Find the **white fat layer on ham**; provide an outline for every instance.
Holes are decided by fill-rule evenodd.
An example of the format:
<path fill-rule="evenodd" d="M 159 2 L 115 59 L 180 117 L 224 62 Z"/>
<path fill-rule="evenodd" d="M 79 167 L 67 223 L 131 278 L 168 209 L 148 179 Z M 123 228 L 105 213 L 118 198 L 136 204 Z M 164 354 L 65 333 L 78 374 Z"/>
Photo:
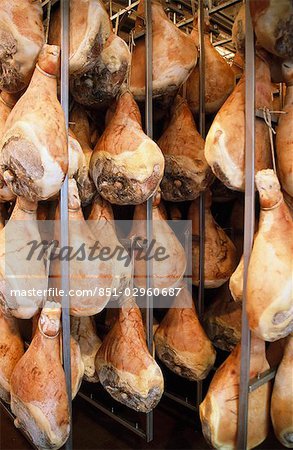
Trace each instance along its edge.
<path fill-rule="evenodd" d="M 82 67 L 88 63 L 89 50 L 90 50 L 96 38 L 97 34 L 101 32 L 101 22 L 109 23 L 109 30 L 107 30 L 107 35 L 110 35 L 111 26 L 106 12 L 99 2 L 89 0 L 87 3 L 89 4 L 88 11 L 86 33 L 85 31 L 84 36 L 76 50 L 70 55 L 69 62 L 70 73 L 74 74 L 75 71 L 80 72 Z M 76 30 L 72 30 L 73 33 Z"/>

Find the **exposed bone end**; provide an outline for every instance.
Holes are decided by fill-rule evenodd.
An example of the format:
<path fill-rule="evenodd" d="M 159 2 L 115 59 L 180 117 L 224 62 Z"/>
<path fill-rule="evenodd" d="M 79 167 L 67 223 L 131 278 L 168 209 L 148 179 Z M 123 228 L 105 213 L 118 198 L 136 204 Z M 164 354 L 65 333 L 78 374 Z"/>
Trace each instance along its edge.
<path fill-rule="evenodd" d="M 277 204 L 282 198 L 282 194 L 280 188 L 280 184 L 276 175 L 272 169 L 267 169 L 257 172 L 255 178 L 256 186 L 259 193 L 261 208 L 271 208 Z"/>
<path fill-rule="evenodd" d="M 41 69 L 48 74 L 57 76 L 57 75 L 59 71 L 59 67 L 60 59 L 59 61 L 60 53 L 60 47 L 56 45 L 52 45 L 44 44 L 44 45 L 39 55 L 38 60 L 38 64 Z"/>
<path fill-rule="evenodd" d="M 49 337 L 53 337 L 59 334 L 61 323 L 60 324 L 61 310 L 61 304 L 59 303 L 47 301 L 41 313 L 39 320 L 38 325 L 43 334 Z"/>
<path fill-rule="evenodd" d="M 282 67 L 282 72 L 283 78 L 286 84 L 288 85 L 292 83 L 293 79 L 293 62 L 290 60 L 283 62 Z"/>

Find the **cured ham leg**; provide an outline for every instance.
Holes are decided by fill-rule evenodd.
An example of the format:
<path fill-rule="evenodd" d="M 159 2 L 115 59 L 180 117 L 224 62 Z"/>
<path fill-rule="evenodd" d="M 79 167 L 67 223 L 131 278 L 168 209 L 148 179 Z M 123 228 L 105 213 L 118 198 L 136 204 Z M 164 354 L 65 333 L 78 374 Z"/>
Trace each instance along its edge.
<path fill-rule="evenodd" d="M 1 91 L 0 96 L 0 142 L 3 135 L 5 127 L 5 124 L 9 115 L 17 100 L 18 96 L 17 95 L 9 94 Z M 8 188 L 5 182 L 1 173 L 0 174 L 0 202 L 4 202 L 13 201 L 15 197 L 14 193 Z"/>
<path fill-rule="evenodd" d="M 87 161 L 86 156 L 83 151 L 82 147 L 74 134 L 70 128 L 69 131 L 68 141 L 69 153 L 69 163 L 68 174 L 69 178 L 75 178 L 78 188 L 79 195 L 82 205 L 85 206 L 91 203 L 94 194 L 96 190 L 94 185 L 92 181 L 89 177 L 89 161 Z"/>
<path fill-rule="evenodd" d="M 269 341 L 274 341 L 286 336 L 293 331 L 293 288 L 292 265 L 293 243 L 291 237 L 293 233 L 293 221 L 282 195 L 277 177 L 272 170 L 264 170 L 256 173 L 256 184 L 259 194 L 261 207 L 258 233 L 255 238 L 249 264 L 247 284 L 247 311 L 250 329 L 262 339 Z"/>
<path fill-rule="evenodd" d="M 226 101 L 216 116 L 210 128 L 206 138 L 205 147 L 205 156 L 214 173 L 228 188 L 236 190 L 244 191 L 245 143 L 245 75 L 243 75 L 232 93 Z M 257 171 L 271 167 L 271 152 L 270 148 L 268 127 L 262 119 L 255 118 L 255 170 Z M 256 108 L 262 108 L 266 107 L 272 110 L 272 101 L 270 71 L 269 65 L 257 55 L 256 62 Z"/>
<path fill-rule="evenodd" d="M 293 375 L 292 371 L 293 355 L 293 335 L 287 337 L 282 360 L 278 368 L 274 383 L 271 401 L 271 417 L 275 434 L 281 444 L 288 448 L 293 448 Z"/>
<path fill-rule="evenodd" d="M 130 53 L 127 45 L 124 40 L 114 34 L 111 22 L 102 0 L 71 0 L 70 5 L 70 51 L 69 60 L 70 82 L 71 93 L 77 102 L 87 106 L 96 107 L 106 107 L 118 94 L 121 86 L 127 75 L 130 63 Z M 51 44 L 60 45 L 60 8 L 52 16 L 49 39 Z"/>
<path fill-rule="evenodd" d="M 245 23 L 246 17 L 245 4 L 242 4 L 234 21 L 232 29 L 232 42 L 233 42 L 235 46 L 237 51 L 240 52 L 243 57 L 244 57 L 245 51 Z"/>
<path fill-rule="evenodd" d="M 85 368 L 83 361 L 79 344 L 72 335 L 70 340 L 71 352 L 71 378 L 72 400 L 75 398 L 80 388 L 83 379 Z M 62 340 L 60 339 L 61 346 L 60 347 L 60 357 L 62 362 Z"/>
<path fill-rule="evenodd" d="M 183 32 L 167 18 L 161 0 L 150 0 L 152 8 L 152 27 L 153 49 L 152 61 L 153 65 L 152 83 L 153 85 L 153 98 L 174 96 L 180 87 L 186 80 L 197 63 L 197 49 L 196 44 L 192 38 Z M 142 38 L 137 39 L 133 50 L 130 77 L 130 89 L 137 101 L 145 101 L 145 40 L 143 36 Z M 138 33 L 142 28 L 142 19 L 144 16 L 145 1 L 141 0 L 138 7 L 135 29 Z"/>
<path fill-rule="evenodd" d="M 10 381 L 13 369 L 24 353 L 24 345 L 20 335 L 16 319 L 11 316 L 9 312 L 5 309 L 5 305 L 0 303 L 0 398 L 10 404 Z"/>
<path fill-rule="evenodd" d="M 127 90 L 119 98 L 115 113 L 105 131 L 99 140 L 92 155 L 90 164 L 91 176 L 100 194 L 111 203 L 124 205 L 127 204 L 139 204 L 145 201 L 156 191 L 163 176 L 164 164 L 164 159 L 161 150 L 142 130 L 141 118 L 139 110 L 131 94 Z"/>
<path fill-rule="evenodd" d="M 124 294 L 125 289 L 129 286 L 132 279 L 132 266 L 130 263 L 130 258 L 128 253 L 117 238 L 112 207 L 108 202 L 97 195 L 93 202 L 91 212 L 87 222 L 93 235 L 99 242 L 102 248 L 110 247 L 115 253 L 112 252 L 111 260 L 113 265 L 113 289 L 116 289 L 115 296 L 120 292 Z M 115 300 L 118 300 L 117 295 Z"/>
<path fill-rule="evenodd" d="M 238 402 L 239 396 L 240 366 L 240 358 L 241 348 L 239 343 L 226 360 L 216 372 L 209 387 L 208 392 L 204 400 L 200 406 L 200 417 L 202 425 L 202 430 L 205 438 L 212 448 L 224 450 L 237 448 L 237 443 Z M 247 449 L 251 449 L 257 446 L 266 439 L 269 428 L 269 414 L 270 384 L 266 383 L 254 391 L 249 394 L 248 411 L 248 424 Z M 269 368 L 265 355 L 265 342 L 252 335 L 250 362 L 250 379 L 256 376 Z"/>
<path fill-rule="evenodd" d="M 137 411 L 146 413 L 152 410 L 158 403 L 163 393 L 164 383 L 162 374 L 159 367 L 147 349 L 146 340 L 141 314 L 139 309 L 132 298 L 124 303 L 121 308 L 118 320 L 105 338 L 96 356 L 96 368 L 101 384 L 114 399 Z"/>
<path fill-rule="evenodd" d="M 236 248 L 230 239 L 214 220 L 211 211 L 211 194 L 208 190 L 205 199 L 205 263 L 204 282 L 206 288 L 213 288 L 221 286 L 228 280 L 236 266 Z M 199 201 L 195 200 L 191 205 L 188 214 L 188 219 L 192 221 L 192 233 L 193 237 L 192 248 L 192 283 L 197 286 L 199 285 Z"/>
<path fill-rule="evenodd" d="M 31 201 L 45 200 L 58 193 L 62 185 L 67 169 L 67 136 L 63 111 L 57 97 L 57 88 L 56 77 L 59 67 L 59 57 L 60 49 L 55 46 L 44 45 L 39 57 L 37 65 L 28 89 L 16 104 L 7 120 L 0 144 L 1 155 L 0 160 L 0 167 L 7 184 L 16 195 L 24 197 Z"/>
<path fill-rule="evenodd" d="M 283 189 L 293 198 L 293 119 L 293 62 L 286 61 L 282 65 L 282 72 L 284 80 L 286 83 L 286 92 L 284 108 L 285 114 L 280 114 L 278 123 L 276 139 L 276 145 L 278 169 L 281 184 Z"/>
<path fill-rule="evenodd" d="M 44 255 L 39 259 L 39 252 L 34 252 L 28 260 L 32 248 L 29 243 L 33 241 L 40 243 L 41 239 L 36 216 L 37 204 L 18 197 L 17 201 L 9 221 L 0 233 L 0 292 L 8 309 L 14 317 L 28 319 L 34 316 L 43 305 L 45 298 L 44 292 L 47 288 L 48 276 L 46 263 Z M 30 296 L 29 290 L 35 289 L 35 295 Z M 36 291 L 41 290 L 41 295 Z M 17 260 L 17 266 L 14 265 Z"/>
<path fill-rule="evenodd" d="M 70 269 L 71 273 L 70 286 L 74 294 L 70 298 L 70 314 L 77 317 L 90 316 L 99 313 L 107 304 L 111 296 L 111 289 L 114 283 L 114 263 L 111 258 L 105 260 L 98 258 L 99 254 L 95 251 L 91 252 L 95 247 L 96 240 L 84 218 L 81 206 L 76 183 L 74 179 L 69 179 L 69 197 L 68 202 L 69 224 L 69 245 L 73 249 L 71 253 L 64 253 L 63 257 L 68 257 L 70 261 Z M 60 262 L 55 259 L 51 262 L 51 273 L 50 278 L 53 286 L 61 288 Z M 78 294 L 79 290 L 88 290 L 81 296 Z M 59 238 L 57 229 L 55 238 Z"/>
<path fill-rule="evenodd" d="M 235 77 L 233 71 L 226 61 L 217 51 L 210 41 L 210 29 L 208 19 L 206 18 L 204 33 L 205 65 L 205 109 L 206 113 L 213 113 L 218 111 L 225 101 L 233 89 L 235 84 Z M 186 83 L 186 94 L 188 105 L 193 113 L 199 113 L 199 67 L 197 66 L 192 72 Z M 194 28 L 190 36 L 193 40 L 196 46 L 199 47 L 199 34 L 196 15 L 194 22 Z"/>
<path fill-rule="evenodd" d="M 39 53 L 44 43 L 44 32 L 42 20 L 42 8 L 39 2 L 28 0 L 2 0 L 0 9 L 0 89 L 11 93 L 21 91 L 28 85 Z"/>
<path fill-rule="evenodd" d="M 229 286 L 231 294 L 235 302 L 241 302 L 243 297 L 243 281 L 244 265 L 244 261 L 243 256 L 242 256 L 238 265 L 236 269 L 231 276 L 229 282 Z"/>
<path fill-rule="evenodd" d="M 72 95 L 77 102 L 86 106 L 98 108 L 110 105 L 114 98 L 119 94 L 121 87 L 127 76 L 130 64 L 131 56 L 126 42 L 114 33 L 111 27 L 111 33 L 101 53 L 97 59 L 94 67 L 86 73 L 78 77 L 71 77 L 70 84 L 70 88 Z"/>
<path fill-rule="evenodd" d="M 70 116 L 71 122 L 70 127 L 77 139 L 82 149 L 84 155 L 85 161 L 85 167 L 81 181 L 78 181 L 79 192 L 82 205 L 85 206 L 89 205 L 92 201 L 96 190 L 95 186 L 92 180 L 89 175 L 89 166 L 92 153 L 91 142 L 91 138 L 90 127 L 88 118 L 87 114 L 83 108 L 77 105 L 76 105 L 71 112 Z"/>
<path fill-rule="evenodd" d="M 292 42 L 293 36 L 292 28 L 293 24 L 293 6 L 291 0 L 271 0 L 265 1 L 253 0 L 249 0 L 250 10 L 255 33 L 258 43 L 269 52 L 282 58 L 292 58 L 293 56 Z"/>
<path fill-rule="evenodd" d="M 172 307 L 167 312 L 157 330 L 154 337 L 156 352 L 161 361 L 171 370 L 178 375 L 188 379 L 196 381 L 203 380 L 208 374 L 214 363 L 216 355 L 215 351 L 211 343 L 203 329 L 198 319 L 191 295 L 186 287 L 182 287 L 180 294 L 176 298 Z"/>
<path fill-rule="evenodd" d="M 71 381 L 72 399 L 74 399 L 80 387 L 83 378 L 84 372 L 84 366 L 79 345 L 76 339 L 72 336 L 70 336 L 71 368 Z M 32 336 L 34 336 L 38 329 L 38 324 L 40 317 L 41 313 L 37 313 L 33 318 Z M 61 334 L 61 328 L 60 331 L 60 360 L 62 363 L 63 357 L 62 343 Z"/>
<path fill-rule="evenodd" d="M 230 352 L 240 342 L 241 336 L 241 314 L 242 308 L 241 304 L 234 302 L 231 298 L 227 285 L 224 285 L 217 294 L 213 302 L 208 307 L 204 316 L 204 324 L 207 334 L 214 345 L 222 350 Z"/>
<path fill-rule="evenodd" d="M 98 351 L 102 343 L 97 335 L 94 321 L 92 317 L 71 317 L 71 332 L 73 336 L 79 344 L 82 358 L 84 365 L 84 379 L 89 382 L 96 383 L 99 381 L 95 368 L 95 358 Z"/>
<path fill-rule="evenodd" d="M 41 314 L 38 324 L 38 328 L 29 347 L 14 369 L 11 379 L 11 408 L 16 417 L 15 425 L 22 428 L 38 449 L 59 449 L 67 440 L 69 433 L 69 408 L 66 387 L 65 376 L 60 359 L 60 345 L 59 340 L 61 307 L 58 303 L 47 302 Z"/>
<path fill-rule="evenodd" d="M 154 288 L 163 289 L 175 287 L 179 284 L 185 274 L 186 266 L 186 257 L 184 249 L 174 233 L 167 223 L 166 218 L 159 205 L 161 195 L 157 195 L 153 203 L 153 236 L 154 246 L 149 256 L 152 256 L 153 272 L 153 278 L 152 282 Z M 146 222 L 147 218 L 146 204 L 136 206 L 133 219 L 133 225 L 129 237 L 131 239 L 139 238 L 143 240 L 147 238 Z M 146 252 L 138 254 L 135 250 L 134 255 L 134 281 L 136 286 L 141 287 L 146 287 L 147 271 Z M 155 257 L 158 247 L 165 250 L 161 257 Z"/>
<path fill-rule="evenodd" d="M 168 127 L 160 138 L 158 144 L 164 154 L 165 162 L 165 167 L 164 176 L 161 184 L 162 196 L 164 200 L 171 201 L 183 201 L 194 200 L 210 183 L 212 179 L 212 174 L 204 156 L 204 141 L 198 132 L 192 115 L 185 101 L 178 95 L 173 104 L 171 120 Z"/>

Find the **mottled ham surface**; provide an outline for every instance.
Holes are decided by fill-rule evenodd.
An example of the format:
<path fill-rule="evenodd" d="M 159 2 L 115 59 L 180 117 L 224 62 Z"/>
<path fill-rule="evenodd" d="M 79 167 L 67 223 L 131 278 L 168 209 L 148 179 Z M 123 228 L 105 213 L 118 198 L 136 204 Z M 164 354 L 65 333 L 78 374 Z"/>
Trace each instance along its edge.
<path fill-rule="evenodd" d="M 9 92 L 13 93 L 21 91 L 28 85 L 39 53 L 44 43 L 44 32 L 42 20 L 42 9 L 40 1 L 26 0 L 2 0 L 0 7 L 0 89 Z"/>

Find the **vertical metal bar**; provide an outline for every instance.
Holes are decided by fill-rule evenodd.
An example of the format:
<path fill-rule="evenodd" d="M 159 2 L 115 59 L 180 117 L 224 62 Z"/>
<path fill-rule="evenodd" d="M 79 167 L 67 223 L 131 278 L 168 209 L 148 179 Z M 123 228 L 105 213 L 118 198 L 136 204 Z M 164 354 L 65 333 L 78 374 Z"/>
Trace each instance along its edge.
<path fill-rule="evenodd" d="M 65 373 L 67 393 L 69 401 L 70 429 L 70 434 L 66 444 L 66 450 L 72 450 L 72 421 L 71 366 L 70 341 L 70 322 L 69 309 L 70 305 L 68 293 L 69 289 L 69 261 L 65 260 L 61 262 L 61 288 L 65 294 L 62 300 L 62 333 L 63 343 L 62 347 L 63 355 L 63 364 Z M 67 130 L 68 129 L 69 115 L 69 27 L 69 0 L 61 0 L 61 103 L 64 113 Z M 67 175 L 61 190 L 60 207 L 60 239 L 62 247 L 69 245 L 69 232 L 68 209 L 68 178 Z"/>
<path fill-rule="evenodd" d="M 243 291 L 242 314 L 241 360 L 240 375 L 239 398 L 238 423 L 237 448 L 242 449 L 247 449 L 248 408 L 250 369 L 250 333 L 246 311 L 246 294 L 248 266 L 253 242 L 254 232 L 255 206 L 254 169 L 255 121 L 255 66 L 254 43 L 254 36 L 249 6 L 249 2 L 246 2 L 246 9 L 245 62 L 245 146 L 245 202 L 244 225 L 244 268 Z"/>
<path fill-rule="evenodd" d="M 199 80 L 199 130 L 202 137 L 205 138 L 205 59 L 204 36 L 204 0 L 199 0 L 198 6 L 199 8 L 199 20 L 198 24 L 199 34 L 199 71 L 200 75 Z M 198 314 L 200 319 L 202 318 L 204 309 L 204 265 L 205 263 L 204 258 L 205 236 L 205 194 L 201 192 L 200 197 L 199 222 L 200 235 L 199 268 L 199 280 L 198 303 Z M 202 401 L 202 382 L 197 382 L 197 408 Z"/>
<path fill-rule="evenodd" d="M 153 112 L 152 89 L 152 56 L 153 52 L 152 49 L 153 45 L 152 38 L 152 4 L 151 0 L 145 0 L 145 10 L 146 32 L 145 40 L 146 76 L 146 90 L 145 109 L 146 131 L 147 134 L 152 140 L 153 136 Z M 146 321 L 147 341 L 149 352 L 153 354 L 153 295 L 149 296 L 146 296 Z M 153 197 L 147 200 L 147 241 L 149 246 L 151 242 L 153 233 L 153 214 L 152 216 Z M 148 443 L 153 440 L 153 411 L 152 411 L 146 415 L 146 439 Z M 152 275 L 153 273 L 152 260 L 148 259 L 147 264 L 147 279 L 146 286 L 147 290 L 152 288 Z"/>

